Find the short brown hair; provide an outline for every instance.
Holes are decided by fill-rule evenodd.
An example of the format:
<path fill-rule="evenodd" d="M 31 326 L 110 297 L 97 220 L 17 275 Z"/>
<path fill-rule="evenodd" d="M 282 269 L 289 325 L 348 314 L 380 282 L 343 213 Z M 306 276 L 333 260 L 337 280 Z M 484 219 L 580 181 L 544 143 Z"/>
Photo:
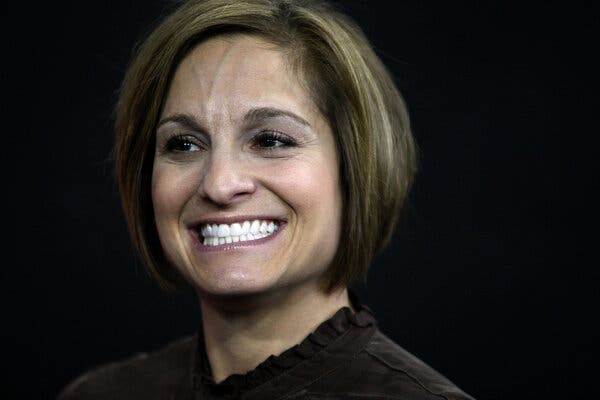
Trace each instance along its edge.
<path fill-rule="evenodd" d="M 343 236 L 325 282 L 328 289 L 349 284 L 365 276 L 374 255 L 384 247 L 393 232 L 399 213 L 407 198 L 416 168 L 415 149 L 406 106 L 389 73 L 358 26 L 348 17 L 321 1 L 267 0 L 193 0 L 185 2 L 159 24 L 137 50 L 124 78 L 116 111 L 115 169 L 125 216 L 133 242 L 150 272 L 163 287 L 170 287 L 182 281 L 177 272 L 165 259 L 156 230 L 150 190 L 156 127 L 172 78 L 179 63 L 191 48 L 210 37 L 233 33 L 257 34 L 279 47 L 311 94 L 315 104 L 328 121 L 336 139 L 339 157 L 343 199 L 342 228 Z"/>

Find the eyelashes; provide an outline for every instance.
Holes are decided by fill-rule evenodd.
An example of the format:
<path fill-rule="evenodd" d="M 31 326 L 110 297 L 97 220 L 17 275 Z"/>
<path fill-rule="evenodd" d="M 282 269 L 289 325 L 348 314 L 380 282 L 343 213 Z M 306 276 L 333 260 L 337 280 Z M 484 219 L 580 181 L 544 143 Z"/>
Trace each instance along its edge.
<path fill-rule="evenodd" d="M 265 130 L 259 132 L 250 138 L 247 148 L 260 152 L 266 153 L 281 152 L 287 149 L 299 146 L 298 142 L 293 137 L 278 131 Z M 195 135 L 187 134 L 176 134 L 164 140 L 164 145 L 160 146 L 161 153 L 166 154 L 171 154 L 182 155 L 197 152 L 207 151 L 210 146 Z"/>
<path fill-rule="evenodd" d="M 167 139 L 162 147 L 162 153 L 183 153 L 201 151 L 205 150 L 207 146 L 199 140 L 193 135 L 175 135 Z"/>
<path fill-rule="evenodd" d="M 256 135 L 252 138 L 253 148 L 267 149 L 271 150 L 278 149 L 286 147 L 295 147 L 298 145 L 297 141 L 293 138 L 287 135 L 280 132 L 274 131 L 262 131 Z"/>

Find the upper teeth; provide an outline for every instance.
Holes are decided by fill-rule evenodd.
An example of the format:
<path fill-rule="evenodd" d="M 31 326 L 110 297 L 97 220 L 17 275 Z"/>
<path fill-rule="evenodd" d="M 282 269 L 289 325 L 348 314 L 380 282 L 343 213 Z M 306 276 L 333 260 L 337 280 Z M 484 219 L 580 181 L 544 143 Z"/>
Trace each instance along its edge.
<path fill-rule="evenodd" d="M 278 228 L 278 223 L 272 221 L 258 220 L 252 221 L 245 221 L 228 225 L 226 224 L 205 224 L 201 226 L 201 233 L 204 239 L 204 245 L 214 246 L 220 244 L 259 239 L 273 234 Z"/>

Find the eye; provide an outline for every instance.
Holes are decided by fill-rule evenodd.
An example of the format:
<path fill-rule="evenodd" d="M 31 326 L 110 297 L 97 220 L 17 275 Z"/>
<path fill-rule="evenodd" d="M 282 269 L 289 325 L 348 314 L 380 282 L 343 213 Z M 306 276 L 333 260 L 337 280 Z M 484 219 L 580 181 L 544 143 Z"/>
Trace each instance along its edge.
<path fill-rule="evenodd" d="M 169 139 L 166 143 L 163 149 L 167 152 L 189 152 L 202 151 L 205 146 L 198 139 L 193 136 L 189 135 L 178 135 Z"/>
<path fill-rule="evenodd" d="M 293 147 L 297 145 L 296 141 L 292 138 L 280 132 L 274 131 L 262 131 L 252 138 L 252 148 L 261 149 L 273 150 L 274 149 L 286 147 Z"/>

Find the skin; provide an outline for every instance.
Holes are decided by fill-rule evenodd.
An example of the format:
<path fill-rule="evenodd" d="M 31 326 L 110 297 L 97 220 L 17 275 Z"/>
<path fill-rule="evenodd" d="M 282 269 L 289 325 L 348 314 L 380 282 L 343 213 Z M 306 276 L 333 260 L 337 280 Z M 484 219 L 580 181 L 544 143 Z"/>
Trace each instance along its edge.
<path fill-rule="evenodd" d="M 244 373 L 254 368 L 271 354 L 278 354 L 299 342 L 340 308 L 349 305 L 346 287 L 324 293 L 320 283 L 339 246 L 342 202 L 335 141 L 331 129 L 296 76 L 291 73 L 282 53 L 273 45 L 257 37 L 239 35 L 210 39 L 198 45 L 183 59 L 174 76 L 159 123 L 152 179 L 152 196 L 157 230 L 167 258 L 195 288 L 201 303 L 205 342 L 215 381 L 219 382 L 233 373 Z M 207 251 L 197 242 L 197 223 L 227 218 L 242 221 L 252 216 L 280 221 L 281 226 L 276 235 L 261 243 Z"/>

